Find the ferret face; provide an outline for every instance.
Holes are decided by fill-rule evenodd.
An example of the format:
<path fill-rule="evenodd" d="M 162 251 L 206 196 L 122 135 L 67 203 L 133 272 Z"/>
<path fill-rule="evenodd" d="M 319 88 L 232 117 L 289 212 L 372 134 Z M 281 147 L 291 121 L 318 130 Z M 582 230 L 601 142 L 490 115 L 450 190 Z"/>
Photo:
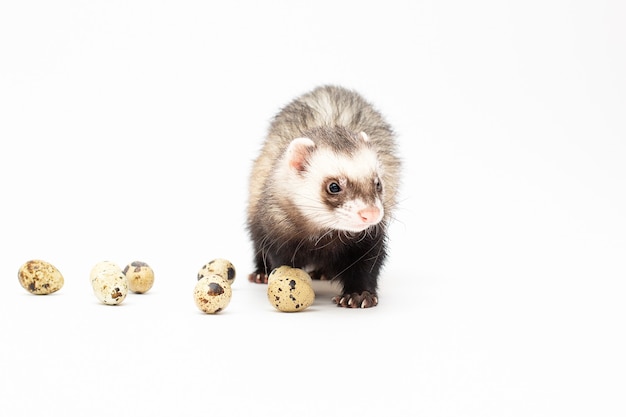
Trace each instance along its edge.
<path fill-rule="evenodd" d="M 319 228 L 355 232 L 359 232 L 379 223 L 382 219 L 384 214 L 382 202 L 384 187 L 381 181 L 380 164 L 375 152 L 366 146 L 358 147 L 356 151 L 348 153 L 339 152 L 327 147 L 318 147 L 311 139 L 301 138 L 293 141 L 287 153 L 288 179 L 291 194 L 290 199 L 305 218 Z"/>

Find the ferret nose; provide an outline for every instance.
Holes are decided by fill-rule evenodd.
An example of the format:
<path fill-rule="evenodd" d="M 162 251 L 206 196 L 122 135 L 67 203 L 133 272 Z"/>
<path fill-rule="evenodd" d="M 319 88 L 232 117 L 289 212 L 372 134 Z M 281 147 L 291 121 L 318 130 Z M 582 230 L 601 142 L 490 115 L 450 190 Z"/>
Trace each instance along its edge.
<path fill-rule="evenodd" d="M 377 221 L 380 215 L 380 210 L 376 207 L 369 207 L 359 211 L 358 214 L 360 217 L 363 223 L 372 223 Z"/>

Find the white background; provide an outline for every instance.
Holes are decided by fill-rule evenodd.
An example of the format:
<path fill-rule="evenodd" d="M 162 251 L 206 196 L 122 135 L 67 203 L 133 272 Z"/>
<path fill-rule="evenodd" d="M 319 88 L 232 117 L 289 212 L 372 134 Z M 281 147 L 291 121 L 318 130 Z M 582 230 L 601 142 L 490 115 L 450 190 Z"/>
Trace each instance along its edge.
<path fill-rule="evenodd" d="M 625 415 L 626 181 L 626 8 L 621 1 L 317 1 L 257 1 L 4 1 L 0 6 L 0 242 L 0 414 L 10 416 L 57 415 L 107 415 L 490 416 Z M 263 287 L 247 282 L 253 255 L 244 227 L 247 177 L 271 117 L 292 98 L 324 82 L 356 89 L 377 106 L 397 131 L 404 165 L 402 197 L 390 235 L 390 255 L 380 283 L 380 306 L 366 310 L 343 310 L 330 303 L 333 287 L 318 284 L 316 303 L 304 313 L 285 314 L 272 310 Z M 156 284 L 147 295 L 130 294 L 120 307 L 103 306 L 94 297 L 88 279 L 90 268 L 100 260 L 148 262 L 156 272 Z M 192 294 L 198 268 L 217 256 L 230 259 L 238 270 L 230 305 L 219 315 L 204 315 L 193 305 Z M 18 285 L 17 269 L 30 258 L 51 261 L 65 276 L 65 286 L 52 296 L 32 296 Z"/>

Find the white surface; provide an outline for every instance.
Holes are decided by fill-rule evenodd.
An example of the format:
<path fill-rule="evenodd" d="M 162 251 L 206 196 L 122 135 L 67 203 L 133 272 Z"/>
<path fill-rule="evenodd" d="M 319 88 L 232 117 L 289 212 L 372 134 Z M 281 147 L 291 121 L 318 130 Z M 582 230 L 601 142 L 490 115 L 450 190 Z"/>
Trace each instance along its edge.
<path fill-rule="evenodd" d="M 3 2 L 0 6 L 0 176 L 2 183 L 0 282 L 0 414 L 10 416 L 59 415 L 229 415 L 491 416 L 624 415 L 626 248 L 625 8 L 620 1 L 314 2 L 145 2 Z M 337 83 L 359 90 L 382 111 L 397 130 L 405 166 L 402 199 L 391 234 L 390 258 L 381 280 L 380 306 L 367 310 L 343 310 L 331 305 L 332 288 L 319 285 L 316 304 L 303 314 L 276 313 L 265 299 L 265 288 L 246 282 L 253 255 L 243 226 L 248 170 L 271 117 L 293 97 L 321 83 Z M 90 268 L 100 260 L 148 262 L 156 272 L 155 286 L 147 295 L 132 295 L 118 308 L 98 304 L 87 281 Z M 230 306 L 219 316 L 202 315 L 191 300 L 196 271 L 216 256 L 231 259 L 238 271 Z M 51 296 L 31 296 L 19 286 L 16 275 L 21 264 L 36 257 L 55 264 L 65 276 L 65 288 Z"/>

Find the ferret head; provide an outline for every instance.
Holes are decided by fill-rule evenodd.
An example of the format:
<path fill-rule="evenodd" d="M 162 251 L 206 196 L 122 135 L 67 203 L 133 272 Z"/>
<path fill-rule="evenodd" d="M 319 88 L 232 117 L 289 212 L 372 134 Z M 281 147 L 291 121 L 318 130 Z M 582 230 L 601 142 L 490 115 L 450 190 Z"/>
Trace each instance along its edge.
<path fill-rule="evenodd" d="M 364 133 L 356 135 L 346 130 L 325 130 L 313 132 L 309 137 L 298 138 L 291 141 L 280 163 L 280 180 L 285 182 L 283 189 L 287 191 L 286 196 L 309 224 L 321 230 L 331 229 L 353 232 L 360 232 L 379 223 L 383 219 L 384 211 L 382 202 L 384 189 L 382 182 L 381 165 L 376 153 L 370 145 L 368 136 Z"/>

